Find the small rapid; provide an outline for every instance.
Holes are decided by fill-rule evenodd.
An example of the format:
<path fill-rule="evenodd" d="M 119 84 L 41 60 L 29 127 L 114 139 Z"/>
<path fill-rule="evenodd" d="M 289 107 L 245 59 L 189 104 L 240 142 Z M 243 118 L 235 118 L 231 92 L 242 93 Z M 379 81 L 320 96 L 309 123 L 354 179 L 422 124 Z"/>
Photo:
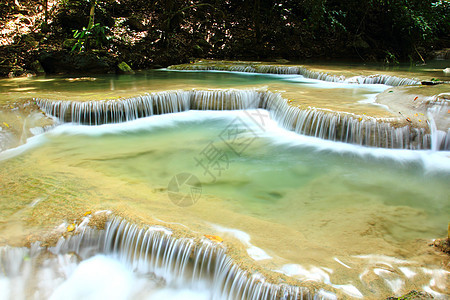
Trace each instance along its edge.
<path fill-rule="evenodd" d="M 233 64 L 201 64 L 179 65 L 170 66 L 168 70 L 220 71 L 239 72 L 251 73 L 274 74 L 300 75 L 306 78 L 338 83 L 365 84 L 383 84 L 392 86 L 411 85 L 420 84 L 419 80 L 387 75 L 355 76 L 348 78 L 344 76 L 329 75 L 323 72 L 314 71 L 302 66 L 289 66 L 267 65 L 231 63 Z"/>
<path fill-rule="evenodd" d="M 92 101 L 57 101 L 42 99 L 34 99 L 39 107 L 48 115 L 56 117 L 62 122 L 91 125 L 96 125 L 125 122 L 149 116 L 193 110 L 241 110 L 262 108 L 268 110 L 272 118 L 284 128 L 301 134 L 329 140 L 371 147 L 418 150 L 422 149 L 449 150 L 450 133 L 437 130 L 430 131 L 426 127 L 417 128 L 410 125 L 398 125 L 399 119 L 382 119 L 310 107 L 303 109 L 292 106 L 278 93 L 253 89 L 245 90 L 231 90 L 201 90 L 156 92 L 132 98 L 116 100 Z"/>
<path fill-rule="evenodd" d="M 116 300 L 139 295 L 139 291 L 146 292 L 146 299 L 160 299 L 161 293 L 173 297 L 181 294 L 193 299 L 260 299 L 316 299 L 319 295 L 312 284 L 305 283 L 294 286 L 287 284 L 273 283 L 257 272 L 244 269 L 226 254 L 226 247 L 204 238 L 196 241 L 192 238 L 175 238 L 170 230 L 160 227 L 140 227 L 114 216 L 107 221 L 103 231 L 86 226 L 78 228 L 77 234 L 60 238 L 55 246 L 46 248 L 36 243 L 29 248 L 0 247 L 0 261 L 2 268 L 0 275 L 0 297 L 8 299 L 10 294 L 15 299 L 43 298 L 56 299 L 63 299 L 64 292 L 70 291 L 69 296 L 71 300 L 78 296 L 109 296 Z M 105 278 L 89 276 L 93 269 Z M 87 282 L 90 277 L 94 283 Z"/>

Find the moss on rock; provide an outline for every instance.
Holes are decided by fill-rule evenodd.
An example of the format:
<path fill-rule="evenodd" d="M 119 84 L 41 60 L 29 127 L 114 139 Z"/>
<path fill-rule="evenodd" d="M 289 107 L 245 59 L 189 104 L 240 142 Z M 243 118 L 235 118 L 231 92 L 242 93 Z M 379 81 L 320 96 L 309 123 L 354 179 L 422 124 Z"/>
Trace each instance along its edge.
<path fill-rule="evenodd" d="M 118 67 L 118 73 L 121 74 L 135 74 L 135 73 L 132 69 L 126 62 L 123 61 L 119 63 L 117 67 Z"/>

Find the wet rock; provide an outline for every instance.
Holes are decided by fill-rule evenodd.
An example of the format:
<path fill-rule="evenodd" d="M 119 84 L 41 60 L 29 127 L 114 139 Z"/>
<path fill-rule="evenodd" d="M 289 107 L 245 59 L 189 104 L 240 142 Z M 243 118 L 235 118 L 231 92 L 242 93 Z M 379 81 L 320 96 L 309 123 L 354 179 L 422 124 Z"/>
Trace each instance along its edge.
<path fill-rule="evenodd" d="M 37 60 L 33 62 L 30 66 L 32 71 L 33 71 L 37 74 L 45 74 L 45 70 L 44 69 L 39 61 L 40 60 Z"/>
<path fill-rule="evenodd" d="M 450 239 L 446 238 L 444 239 L 438 239 L 434 240 L 434 241 L 431 245 L 435 247 L 441 251 L 445 253 L 450 255 Z"/>
<path fill-rule="evenodd" d="M 424 85 L 435 85 L 445 83 L 441 81 L 422 81 L 421 84 Z"/>
<path fill-rule="evenodd" d="M 109 73 L 114 71 L 111 62 L 109 62 L 107 58 L 91 53 L 71 54 L 67 52 L 54 52 L 52 53 L 45 53 L 39 57 L 39 61 L 41 62 L 42 66 L 46 73 L 74 74 L 87 73 L 91 74 L 92 73 L 96 74 L 103 73 Z"/>
<path fill-rule="evenodd" d="M 434 299 L 434 297 L 432 295 L 425 292 L 419 292 L 414 290 L 400 297 L 390 297 L 385 299 L 388 300 L 409 300 L 430 299 Z"/>
<path fill-rule="evenodd" d="M 126 62 L 122 61 L 122 62 L 118 64 L 117 69 L 118 67 L 117 72 L 119 74 L 135 74 L 135 73 L 132 69 Z"/>
<path fill-rule="evenodd" d="M 448 234 L 447 238 L 437 239 L 433 241 L 430 245 L 431 246 L 435 247 L 441 251 L 449 255 L 450 255 L 450 223 L 449 221 L 448 228 Z"/>

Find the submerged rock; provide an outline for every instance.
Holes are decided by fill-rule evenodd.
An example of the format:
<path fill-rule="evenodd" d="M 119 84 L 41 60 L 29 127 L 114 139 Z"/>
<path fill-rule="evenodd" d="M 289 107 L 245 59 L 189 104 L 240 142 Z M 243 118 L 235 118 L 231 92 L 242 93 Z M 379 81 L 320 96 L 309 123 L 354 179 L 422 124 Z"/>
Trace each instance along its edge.
<path fill-rule="evenodd" d="M 26 102 L 24 103 L 17 103 L 0 106 L 0 119 L 2 120 L 0 123 L 0 152 L 12 148 L 19 146 L 26 143 L 28 138 L 44 132 L 53 127 L 54 121 L 43 114 L 35 104 L 30 102 Z"/>

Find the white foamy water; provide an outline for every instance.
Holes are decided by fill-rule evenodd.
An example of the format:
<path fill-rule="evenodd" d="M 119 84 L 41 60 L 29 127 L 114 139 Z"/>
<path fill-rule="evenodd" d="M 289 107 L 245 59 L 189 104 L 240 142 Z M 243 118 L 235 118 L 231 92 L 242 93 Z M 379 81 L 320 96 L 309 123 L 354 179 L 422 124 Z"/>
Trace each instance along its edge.
<path fill-rule="evenodd" d="M 347 83 L 356 84 L 377 84 L 381 83 L 395 86 L 400 85 L 412 85 L 420 83 L 417 79 L 400 78 L 395 76 L 375 74 L 374 75 L 364 76 L 359 75 L 347 78 L 342 75 L 331 75 L 323 72 L 310 70 L 302 66 L 267 65 L 252 64 L 246 63 L 229 63 L 224 65 L 218 64 L 203 64 L 201 62 L 197 64 L 181 65 L 177 65 L 169 67 L 168 70 L 175 71 L 184 71 L 221 72 L 225 71 L 234 74 L 239 73 L 264 74 L 287 75 L 301 76 L 306 78 L 329 82 Z"/>
<path fill-rule="evenodd" d="M 323 89 L 333 89 L 337 88 L 348 89 L 353 89 L 357 88 L 364 89 L 376 93 L 380 93 L 391 87 L 391 86 L 383 84 L 366 84 L 362 83 L 360 84 L 356 84 L 355 85 L 356 81 L 350 81 L 352 80 L 341 82 L 336 82 L 324 81 L 315 79 L 307 78 L 303 76 L 299 75 L 271 75 L 276 76 L 281 80 L 287 81 L 291 82 L 304 84 L 311 87 Z"/>
<path fill-rule="evenodd" d="M 257 261 L 262 260 L 266 260 L 271 259 L 273 258 L 269 255 L 262 249 L 251 244 L 250 241 L 251 238 L 249 234 L 243 231 L 235 229 L 230 228 L 226 228 L 215 224 L 211 224 L 212 228 L 220 233 L 223 233 L 228 234 L 239 240 L 242 243 L 247 246 L 247 252 L 249 256 L 253 259 Z"/>
<path fill-rule="evenodd" d="M 31 139 L 29 144 L 0 153 L 0 159 L 7 160 L 17 156 L 25 161 L 35 150 L 44 153 L 60 167 L 80 165 L 102 171 L 109 176 L 130 176 L 132 182 L 140 180 L 146 184 L 157 182 L 161 170 L 171 175 L 177 172 L 180 165 L 195 173 L 195 162 L 188 162 L 211 141 L 220 141 L 220 133 L 230 124 L 239 120 L 238 129 L 244 129 L 243 136 L 256 138 L 253 144 L 230 164 L 230 170 L 225 171 L 217 185 L 206 183 L 204 191 L 217 196 L 239 200 L 234 208 L 237 213 L 267 220 L 276 224 L 288 223 L 288 228 L 300 231 L 310 228 L 288 222 L 300 220 L 319 210 L 324 213 L 333 212 L 333 203 L 339 203 L 341 197 L 352 203 L 366 202 L 372 205 L 376 200 L 384 204 L 383 209 L 376 213 L 388 219 L 393 230 L 385 234 L 391 240 L 424 233 L 414 229 L 416 224 L 403 223 L 402 212 L 409 213 L 409 206 L 414 207 L 414 218 L 425 216 L 436 224 L 423 226 L 422 231 L 435 232 L 447 204 L 433 194 L 445 192 L 419 184 L 428 175 L 440 184 L 450 171 L 448 152 L 379 149 L 329 141 L 301 135 L 280 128 L 264 109 L 241 111 L 192 111 L 154 116 L 123 123 L 94 126 L 64 124 Z M 319 264 L 317 266 L 295 263 L 286 263 L 278 271 L 298 279 L 323 282 L 349 296 L 359 298 L 372 287 L 364 285 L 375 277 L 394 294 L 401 292 L 412 273 L 431 277 L 425 289 L 432 289 L 436 295 L 441 294 L 442 280 L 446 273 L 422 270 L 411 262 L 385 256 L 364 255 L 346 258 L 327 252 L 333 262 L 339 269 Z M 53 295 L 73 294 L 82 298 L 82 285 L 92 294 L 111 298 L 103 280 L 95 281 L 85 274 L 94 273 L 93 269 L 98 269 L 98 276 L 111 275 L 106 281 L 121 281 L 115 296 L 134 297 L 136 290 L 152 297 L 175 298 L 179 297 L 208 298 L 209 293 L 201 288 L 193 290 L 185 286 L 166 286 L 157 278 L 144 280 L 125 266 L 107 257 L 97 257 L 77 265 L 70 263 L 64 269 L 64 276 L 49 282 L 56 288 Z M 246 246 L 247 255 L 259 262 L 278 258 L 277 249 L 267 249 L 240 223 L 230 224 L 222 220 L 211 227 L 220 234 L 229 234 Z M 367 272 L 362 274 L 359 282 L 356 274 L 350 282 L 333 279 L 342 269 L 355 273 L 362 267 L 355 267 L 354 260 L 367 267 Z M 321 191 L 328 202 L 323 205 L 308 188 L 300 189 L 301 185 L 309 182 L 325 184 L 314 187 L 314 191 Z M 14 285 L 10 278 L 3 278 L 0 284 L 9 295 Z M 380 263 L 395 270 L 396 265 L 408 269 L 392 272 L 379 267 Z M 161 227 L 150 229 L 170 236 L 170 231 Z M 340 192 L 339 196 L 333 197 L 323 192 L 329 189 Z M 339 211 L 333 218 L 352 213 L 352 209 Z M 391 206 L 399 206 L 402 210 L 389 215 Z M 362 192 L 346 195 L 359 187 L 362 177 Z M 343 193 L 340 178 L 348 178 L 345 187 Z M 163 149 L 165 156 L 157 156 Z M 376 214 L 371 212 L 365 216 L 371 217 Z M 80 289 L 71 289 L 78 283 Z M 170 204 L 164 202 L 160 206 L 165 207 Z M 81 221 L 80 229 L 87 225 Z M 96 282 L 94 289 L 90 282 Z"/>
<path fill-rule="evenodd" d="M 271 119 L 265 110 L 259 110 L 231 111 L 197 111 L 193 110 L 184 112 L 152 116 L 118 124 L 106 124 L 95 126 L 78 125 L 67 123 L 61 125 L 46 133 L 28 139 L 26 144 L 0 153 L 0 160 L 4 160 L 21 154 L 45 143 L 48 137 L 62 135 L 75 135 L 98 136 L 116 134 L 125 134 L 140 131 L 151 131 L 160 128 L 168 128 L 191 122 L 195 123 L 204 120 L 211 120 L 232 121 L 239 117 L 249 128 L 260 137 L 270 139 L 273 144 L 282 146 L 304 148 L 319 152 L 324 151 L 348 155 L 356 155 L 362 157 L 371 157 L 377 159 L 388 159 L 400 162 L 417 162 L 421 164 L 425 172 L 431 172 L 435 171 L 450 172 L 450 151 L 443 151 L 421 150 L 421 151 L 398 149 L 390 149 L 367 147 L 345 143 L 331 141 L 303 135 L 281 128 L 275 121 Z M 255 123 L 255 119 L 249 118 L 253 114 L 262 115 L 264 124 Z"/>
<path fill-rule="evenodd" d="M 22 272 L 16 273 L 16 277 L 4 277 L 0 275 L 0 300 L 41 299 L 60 300 L 77 299 L 110 299 L 114 300 L 137 299 L 159 300 L 172 299 L 211 299 L 211 292 L 205 288 L 192 288 L 180 286 L 167 286 L 162 278 L 153 278 L 147 275 L 144 276 L 134 272 L 127 266 L 114 258 L 99 254 L 78 263 L 69 255 L 57 255 L 56 259 L 49 260 L 35 273 L 31 272 L 32 268 L 25 268 Z M 32 288 L 27 285 L 37 281 L 36 287 Z"/>
<path fill-rule="evenodd" d="M 275 271 L 297 278 L 301 280 L 311 280 L 325 283 L 341 291 L 348 296 L 356 298 L 363 298 L 363 294 L 352 284 L 343 284 L 345 285 L 333 284 L 331 281 L 330 276 L 334 271 L 326 268 L 310 267 L 309 269 L 297 264 L 288 264 L 283 266 L 280 270 L 275 270 Z"/>
<path fill-rule="evenodd" d="M 247 110 L 261 108 L 267 109 L 272 117 L 281 127 L 298 133 L 323 139 L 359 145 L 401 149 L 429 149 L 432 141 L 432 150 L 448 150 L 448 143 L 449 135 L 441 130 L 434 130 L 432 134 L 427 133 L 425 129 L 406 126 L 398 127 L 392 126 L 393 119 L 383 121 L 373 118 L 349 113 L 311 107 L 306 109 L 290 106 L 280 94 L 255 89 L 239 90 L 230 89 L 228 90 L 209 90 L 173 91 L 153 93 L 142 96 L 114 101 L 89 101 L 85 102 L 73 101 L 56 101 L 37 99 L 37 103 L 47 114 L 57 117 L 62 122 L 73 122 L 81 124 L 97 125 L 111 123 L 120 123 L 150 116 L 192 110 Z"/>

